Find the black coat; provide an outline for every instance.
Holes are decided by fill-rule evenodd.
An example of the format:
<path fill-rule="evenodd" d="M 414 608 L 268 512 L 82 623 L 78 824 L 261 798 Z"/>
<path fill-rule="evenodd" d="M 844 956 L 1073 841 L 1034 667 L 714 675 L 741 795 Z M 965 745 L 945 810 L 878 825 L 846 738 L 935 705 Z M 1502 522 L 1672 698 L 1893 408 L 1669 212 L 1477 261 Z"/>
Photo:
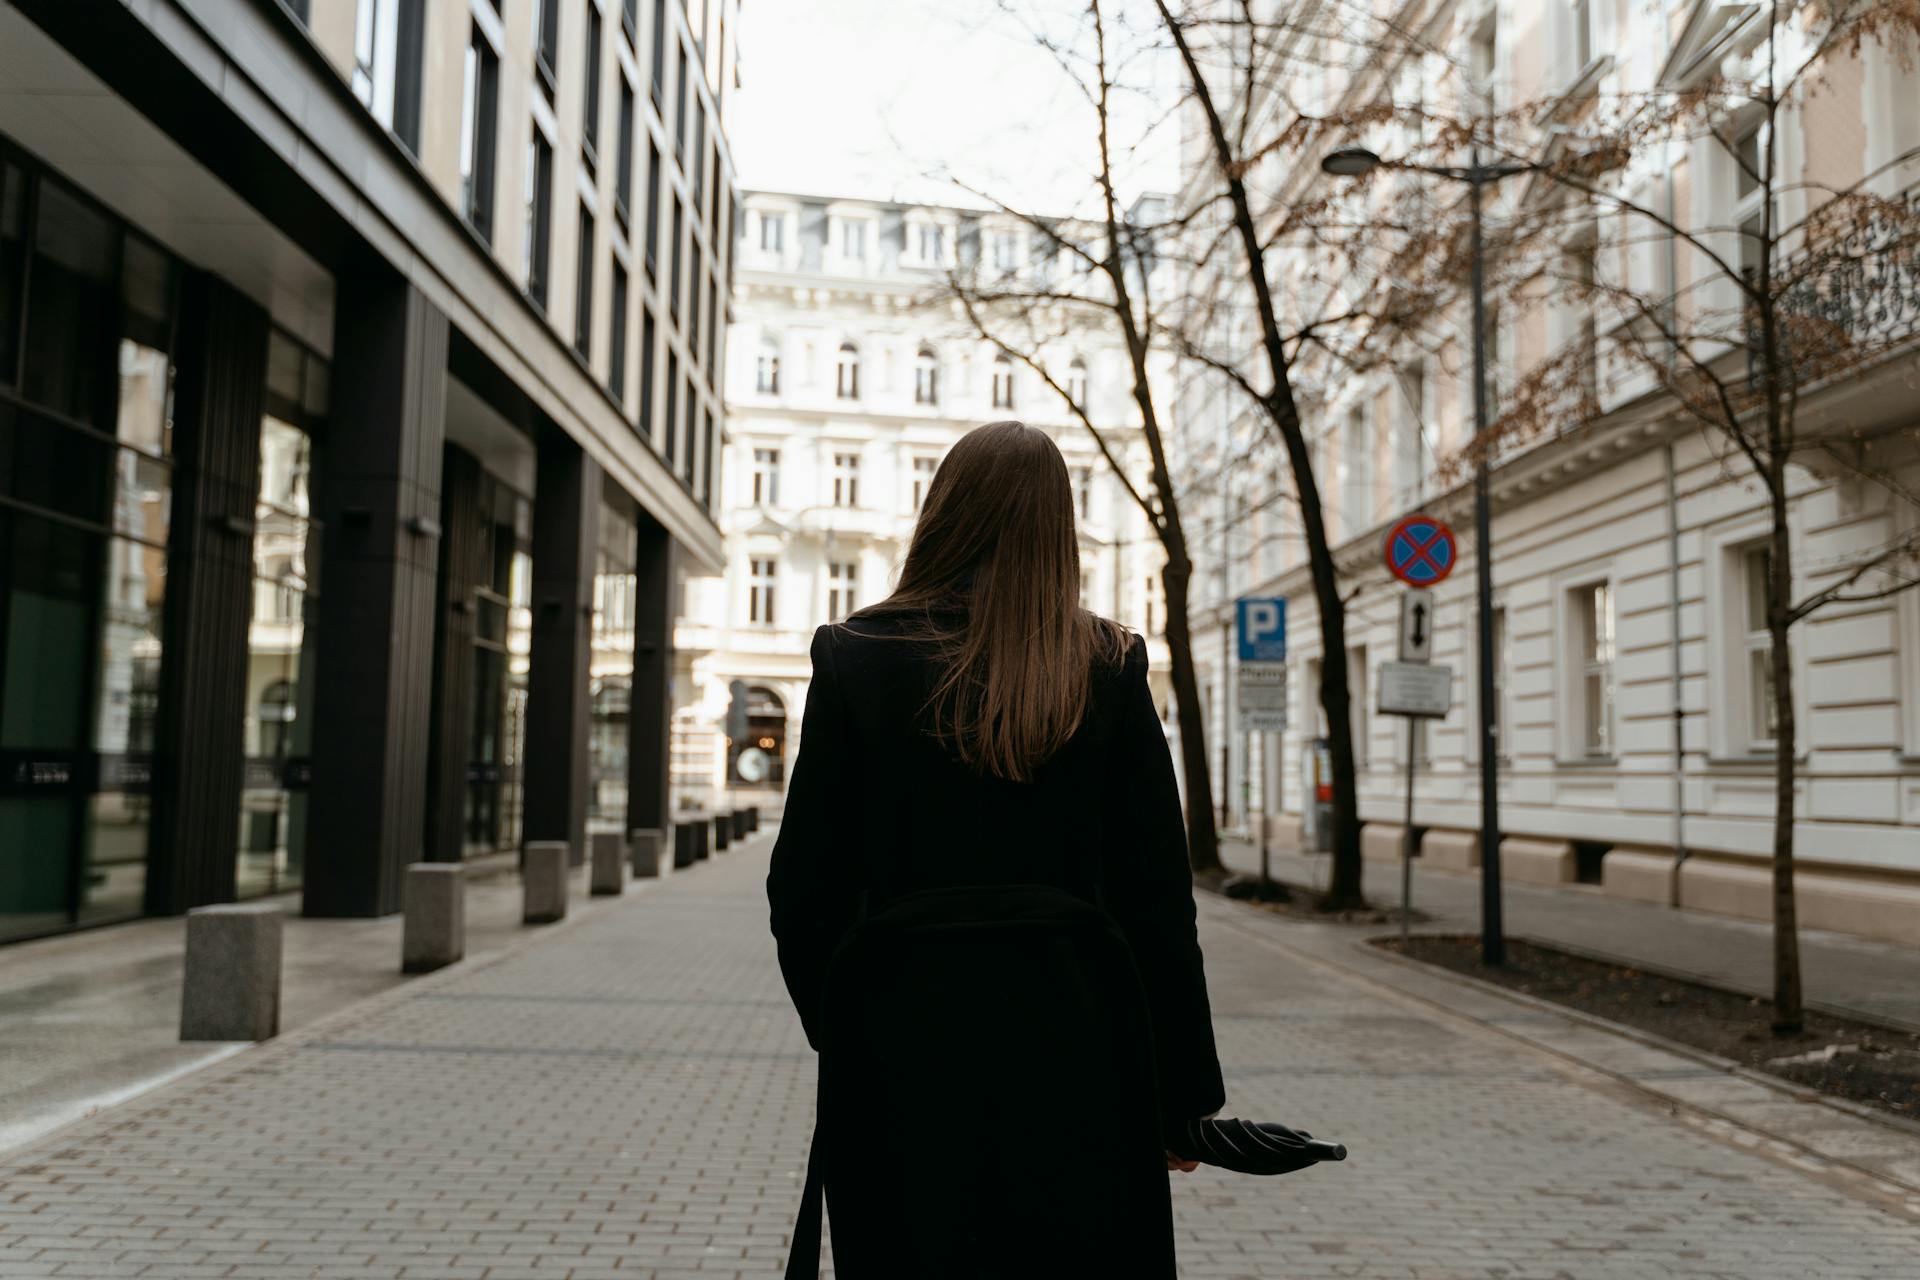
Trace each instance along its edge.
<path fill-rule="evenodd" d="M 837 1273 L 850 1280 L 865 1276 L 1172 1276 L 1173 1254 L 1167 1172 L 1157 1144 L 1119 1160 L 1083 1138 L 1132 1108 L 1162 1133 L 1220 1108 L 1224 1098 L 1197 935 L 1184 825 L 1170 755 L 1148 688 L 1145 643 L 1135 638 L 1122 665 L 1095 673 L 1087 718 L 1074 738 L 1026 784 L 977 776 L 916 725 L 934 673 L 921 648 L 896 637 L 888 623 L 862 620 L 818 629 L 801 739 L 768 880 L 772 925 L 787 985 L 814 1047 L 820 1049 L 827 961 L 859 913 L 862 889 L 878 900 L 919 889 L 1028 883 L 1054 885 L 1093 900 L 1092 858 L 1099 858 L 1105 905 L 1127 940 L 1144 986 L 1157 1068 L 1157 1097 L 1137 1096 L 1146 1090 L 1045 1032 L 964 1067 L 920 1064 L 894 1097 L 871 1099 L 858 1123 L 842 1115 L 825 1184 Z M 1020 1000 L 1043 1007 L 1046 993 L 1021 992 Z"/>

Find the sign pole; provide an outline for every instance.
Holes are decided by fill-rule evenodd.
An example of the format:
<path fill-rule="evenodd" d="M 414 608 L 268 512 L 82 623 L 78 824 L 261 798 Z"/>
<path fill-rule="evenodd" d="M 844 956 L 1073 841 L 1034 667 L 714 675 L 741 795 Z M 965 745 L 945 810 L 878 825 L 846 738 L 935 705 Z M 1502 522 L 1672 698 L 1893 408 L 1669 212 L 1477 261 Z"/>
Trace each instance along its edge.
<path fill-rule="evenodd" d="M 1409 941 L 1411 906 L 1411 866 L 1413 854 L 1416 759 L 1415 753 L 1416 733 L 1416 717 L 1406 716 L 1407 765 L 1402 850 L 1401 905 L 1401 930 L 1402 952 L 1406 951 Z"/>

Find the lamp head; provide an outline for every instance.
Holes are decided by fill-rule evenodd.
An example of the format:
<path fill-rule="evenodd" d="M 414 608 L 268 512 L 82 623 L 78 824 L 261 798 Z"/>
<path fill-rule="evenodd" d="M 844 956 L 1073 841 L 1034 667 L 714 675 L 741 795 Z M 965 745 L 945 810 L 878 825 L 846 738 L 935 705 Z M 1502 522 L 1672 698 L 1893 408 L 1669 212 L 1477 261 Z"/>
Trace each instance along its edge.
<path fill-rule="evenodd" d="M 1322 170 L 1331 175 L 1346 177 L 1362 177 L 1369 173 L 1381 163 L 1380 156 L 1365 148 L 1355 146 L 1341 148 L 1326 154 L 1321 163 Z"/>

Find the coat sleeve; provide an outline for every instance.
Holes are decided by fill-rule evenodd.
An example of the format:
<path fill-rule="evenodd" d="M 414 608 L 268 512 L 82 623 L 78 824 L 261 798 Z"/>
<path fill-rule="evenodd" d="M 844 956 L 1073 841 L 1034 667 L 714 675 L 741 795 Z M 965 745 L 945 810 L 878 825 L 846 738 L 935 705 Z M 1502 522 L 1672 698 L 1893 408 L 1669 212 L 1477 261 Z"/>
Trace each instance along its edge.
<path fill-rule="evenodd" d="M 811 1045 L 820 1049 L 820 1012 L 827 966 L 835 946 L 856 917 L 857 891 L 849 863 L 843 825 L 850 810 L 840 799 L 849 789 L 846 715 L 834 663 L 834 641 L 831 627 L 817 629 L 812 647 L 813 674 L 803 712 L 801 742 L 787 790 L 784 809 L 767 880 L 771 927 L 784 979 Z"/>
<path fill-rule="evenodd" d="M 1133 950 L 1146 991 L 1158 1059 L 1162 1122 L 1167 1132 L 1182 1132 L 1188 1120 L 1216 1112 L 1224 1104 L 1224 1087 L 1214 1037 L 1202 955 L 1198 939 L 1185 824 L 1168 745 L 1147 682 L 1145 642 L 1135 638 L 1123 671 L 1113 779 L 1114 884 L 1108 904 Z"/>

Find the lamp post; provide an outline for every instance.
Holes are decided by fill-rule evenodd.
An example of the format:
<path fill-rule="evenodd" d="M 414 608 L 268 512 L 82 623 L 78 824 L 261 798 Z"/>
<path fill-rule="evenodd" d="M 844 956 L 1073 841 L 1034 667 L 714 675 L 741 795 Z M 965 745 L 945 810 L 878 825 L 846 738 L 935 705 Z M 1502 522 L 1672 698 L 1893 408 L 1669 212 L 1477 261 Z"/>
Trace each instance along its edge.
<path fill-rule="evenodd" d="M 1481 816 L 1482 960 L 1487 965 L 1503 965 L 1505 956 L 1499 852 L 1498 756 L 1490 522 L 1489 465 L 1484 446 L 1475 466 L 1474 497 L 1477 604 Z M 1476 147 L 1466 167 L 1438 166 L 1386 161 L 1366 148 L 1346 146 L 1323 157 L 1322 170 L 1337 177 L 1363 177 L 1384 164 L 1462 182 L 1468 186 L 1470 217 L 1470 278 L 1472 306 L 1473 394 L 1476 440 L 1483 440 L 1488 424 L 1486 389 L 1485 307 L 1482 187 L 1517 173 L 1537 171 L 1545 166 L 1521 163 L 1482 164 Z"/>

